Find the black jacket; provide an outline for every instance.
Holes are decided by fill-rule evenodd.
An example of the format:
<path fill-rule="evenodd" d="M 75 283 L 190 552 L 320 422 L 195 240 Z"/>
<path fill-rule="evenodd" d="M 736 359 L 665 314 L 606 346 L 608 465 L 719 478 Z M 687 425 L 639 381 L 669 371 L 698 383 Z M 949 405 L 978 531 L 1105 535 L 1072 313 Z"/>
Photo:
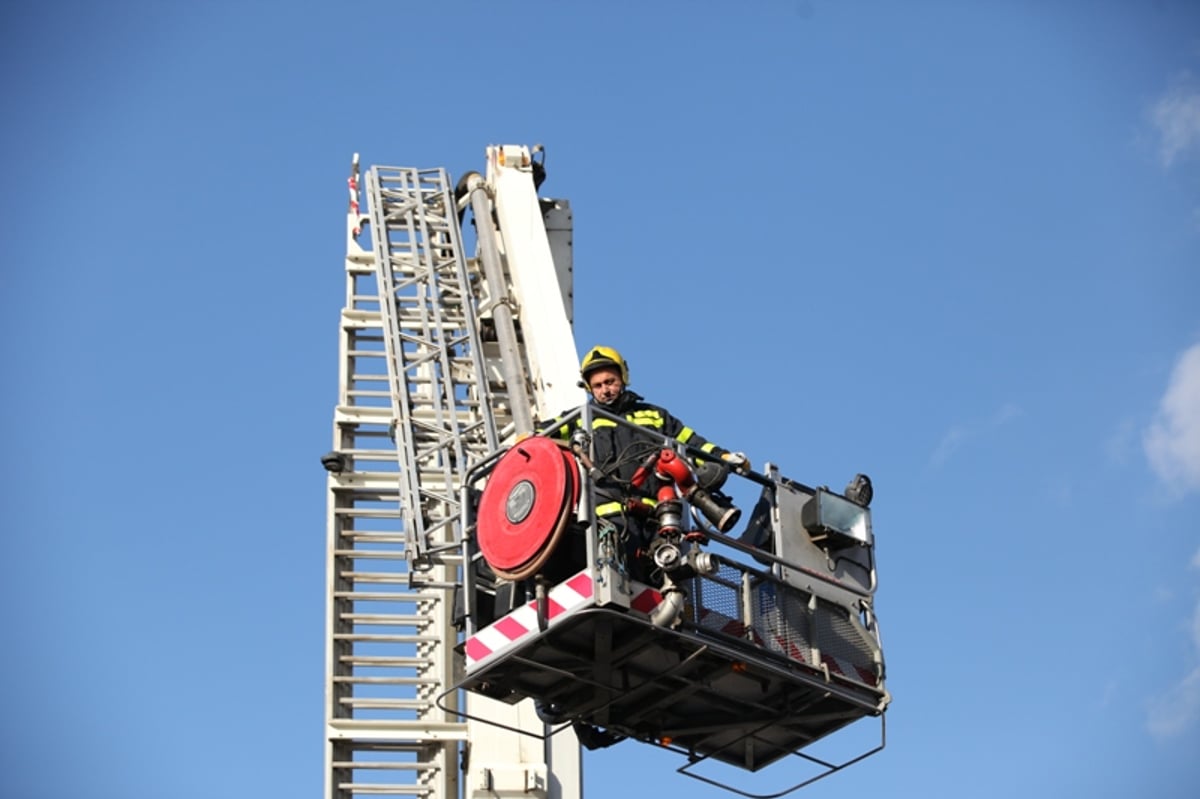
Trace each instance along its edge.
<path fill-rule="evenodd" d="M 638 490 L 631 490 L 630 481 L 643 461 L 661 447 L 651 437 L 597 415 L 592 422 L 593 464 L 605 475 L 597 483 L 597 491 L 604 498 L 597 501 L 602 505 L 605 499 L 618 501 L 631 497 L 653 497 L 657 484 L 652 478 Z M 638 394 L 627 389 L 609 406 L 595 406 L 614 415 L 623 417 L 636 426 L 659 433 L 701 451 L 719 457 L 728 451 L 709 442 L 662 407 L 648 403 Z M 556 437 L 567 439 L 583 420 L 577 419 L 572 423 L 559 426 L 552 432 Z M 598 505 L 597 511 L 604 516 L 603 510 Z"/>

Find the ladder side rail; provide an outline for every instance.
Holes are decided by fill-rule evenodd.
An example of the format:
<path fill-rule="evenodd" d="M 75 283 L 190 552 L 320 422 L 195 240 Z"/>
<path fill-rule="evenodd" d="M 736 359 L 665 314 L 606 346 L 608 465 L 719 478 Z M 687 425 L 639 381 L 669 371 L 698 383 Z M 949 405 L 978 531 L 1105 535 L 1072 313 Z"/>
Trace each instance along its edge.
<path fill-rule="evenodd" d="M 419 504 L 413 504 L 420 496 L 417 474 L 415 446 L 411 436 L 397 434 L 411 426 L 413 413 L 411 398 L 414 390 L 408 383 L 408 373 L 404 361 L 405 348 L 403 344 L 396 298 L 400 289 L 419 282 L 410 250 L 416 234 L 403 206 L 410 208 L 416 199 L 405 195 L 399 209 L 388 202 L 380 168 L 374 167 L 367 172 L 368 213 L 370 218 L 377 276 L 380 311 L 385 337 L 387 371 L 394 419 L 395 444 L 400 466 L 401 496 L 401 510 L 411 559 L 416 542 L 424 536 Z M 401 229 L 408 235 L 405 241 L 395 241 L 392 236 Z M 398 269 L 411 276 L 406 280 L 397 280 L 396 273 Z"/>
<path fill-rule="evenodd" d="M 460 371 L 464 364 L 477 390 L 481 386 L 481 370 L 471 357 L 482 349 L 473 304 L 468 301 L 469 278 L 466 271 L 455 204 L 448 188 L 448 178 L 443 170 L 437 170 L 441 198 L 433 205 L 423 205 L 418 208 L 425 229 L 431 233 L 427 256 L 431 261 L 429 288 L 432 294 L 428 309 L 433 318 L 425 322 L 436 336 L 443 338 L 439 350 L 438 375 L 442 383 L 437 387 L 438 411 L 437 423 L 442 445 L 447 451 L 439 460 L 442 476 L 440 484 L 445 490 L 437 496 L 440 506 L 448 510 L 440 524 L 442 537 L 435 542 L 444 547 L 457 547 L 461 539 L 461 508 L 458 503 L 458 468 L 469 468 L 486 450 L 475 453 L 468 453 L 466 431 L 477 426 L 487 432 L 487 442 L 496 441 L 494 421 L 489 418 L 476 423 L 472 415 L 491 415 L 490 405 L 485 402 L 474 407 L 460 402 L 460 391 L 451 354 L 457 349 L 467 354 L 467 359 L 459 358 Z M 456 316 L 452 321 L 447 318 L 451 308 L 456 308 Z M 428 547 L 432 542 L 422 541 Z"/>

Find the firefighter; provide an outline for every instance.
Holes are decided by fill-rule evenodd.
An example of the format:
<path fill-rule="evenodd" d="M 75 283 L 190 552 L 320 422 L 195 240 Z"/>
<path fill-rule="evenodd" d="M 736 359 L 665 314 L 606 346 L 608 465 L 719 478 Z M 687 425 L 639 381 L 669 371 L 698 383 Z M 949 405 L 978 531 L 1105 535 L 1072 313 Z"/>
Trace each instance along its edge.
<path fill-rule="evenodd" d="M 634 578 L 647 581 L 647 566 L 644 555 L 653 536 L 653 525 L 648 523 L 653 510 L 656 485 L 653 478 L 638 488 L 632 485 L 633 476 L 646 459 L 661 449 L 661 444 L 631 428 L 598 416 L 592 420 L 592 462 L 601 475 L 596 482 L 596 515 L 612 523 L 625 538 L 626 564 Z M 589 349 L 581 361 L 581 386 L 588 391 L 592 402 L 607 413 L 622 417 L 633 425 L 650 430 L 714 456 L 740 472 L 748 471 L 751 465 L 744 454 L 732 452 L 709 442 L 662 407 L 648 403 L 638 394 L 629 389 L 629 365 L 616 349 L 600 345 Z M 563 439 L 569 438 L 573 431 L 571 425 L 563 425 L 555 431 Z M 724 471 L 719 469 L 718 480 L 723 481 Z"/>

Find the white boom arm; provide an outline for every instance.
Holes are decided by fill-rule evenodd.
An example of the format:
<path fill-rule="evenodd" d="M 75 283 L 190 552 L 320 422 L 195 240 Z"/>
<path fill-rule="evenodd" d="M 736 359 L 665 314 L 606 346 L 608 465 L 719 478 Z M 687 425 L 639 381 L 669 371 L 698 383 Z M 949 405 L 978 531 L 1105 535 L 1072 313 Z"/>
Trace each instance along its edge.
<path fill-rule="evenodd" d="M 488 183 L 492 186 L 503 246 L 524 335 L 525 350 L 530 372 L 533 399 L 538 417 L 544 420 L 582 403 L 585 397 L 578 387 L 578 362 L 572 326 L 567 311 L 570 285 L 561 285 L 532 177 L 530 151 L 524 147 L 507 145 L 488 147 Z"/>
<path fill-rule="evenodd" d="M 543 421 L 585 400 L 578 386 L 578 368 L 573 331 L 567 311 L 570 285 L 559 281 L 563 274 L 569 278 L 570 268 L 557 269 L 533 179 L 531 153 L 525 146 L 506 145 L 487 148 L 487 184 L 495 212 L 495 240 L 512 286 L 503 293 L 512 299 L 514 321 L 521 326 L 523 344 L 518 354 L 525 364 L 504 364 L 503 372 L 521 374 L 526 368 L 534 414 Z M 513 798 L 579 799 L 582 795 L 580 746 L 572 730 L 565 730 L 543 741 L 537 738 L 549 732 L 529 700 L 511 706 L 475 693 L 467 694 L 469 758 L 466 795 L 474 799 Z M 474 223 L 479 227 L 490 221 L 477 215 Z M 528 734 L 517 734 L 503 727 L 519 729 Z M 521 393 L 510 389 L 510 397 Z"/>

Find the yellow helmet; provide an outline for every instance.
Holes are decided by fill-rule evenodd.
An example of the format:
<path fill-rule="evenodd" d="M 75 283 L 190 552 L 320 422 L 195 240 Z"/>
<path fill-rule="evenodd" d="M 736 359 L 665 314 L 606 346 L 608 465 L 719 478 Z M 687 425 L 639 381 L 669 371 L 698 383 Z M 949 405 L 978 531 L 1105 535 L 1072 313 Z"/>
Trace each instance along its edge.
<path fill-rule="evenodd" d="M 582 378 L 586 381 L 590 373 L 602 367 L 616 367 L 619 371 L 623 382 L 627 387 L 630 381 L 628 367 L 626 362 L 618 351 L 610 347 L 600 345 L 594 347 L 586 353 L 582 360 L 580 368 Z"/>

